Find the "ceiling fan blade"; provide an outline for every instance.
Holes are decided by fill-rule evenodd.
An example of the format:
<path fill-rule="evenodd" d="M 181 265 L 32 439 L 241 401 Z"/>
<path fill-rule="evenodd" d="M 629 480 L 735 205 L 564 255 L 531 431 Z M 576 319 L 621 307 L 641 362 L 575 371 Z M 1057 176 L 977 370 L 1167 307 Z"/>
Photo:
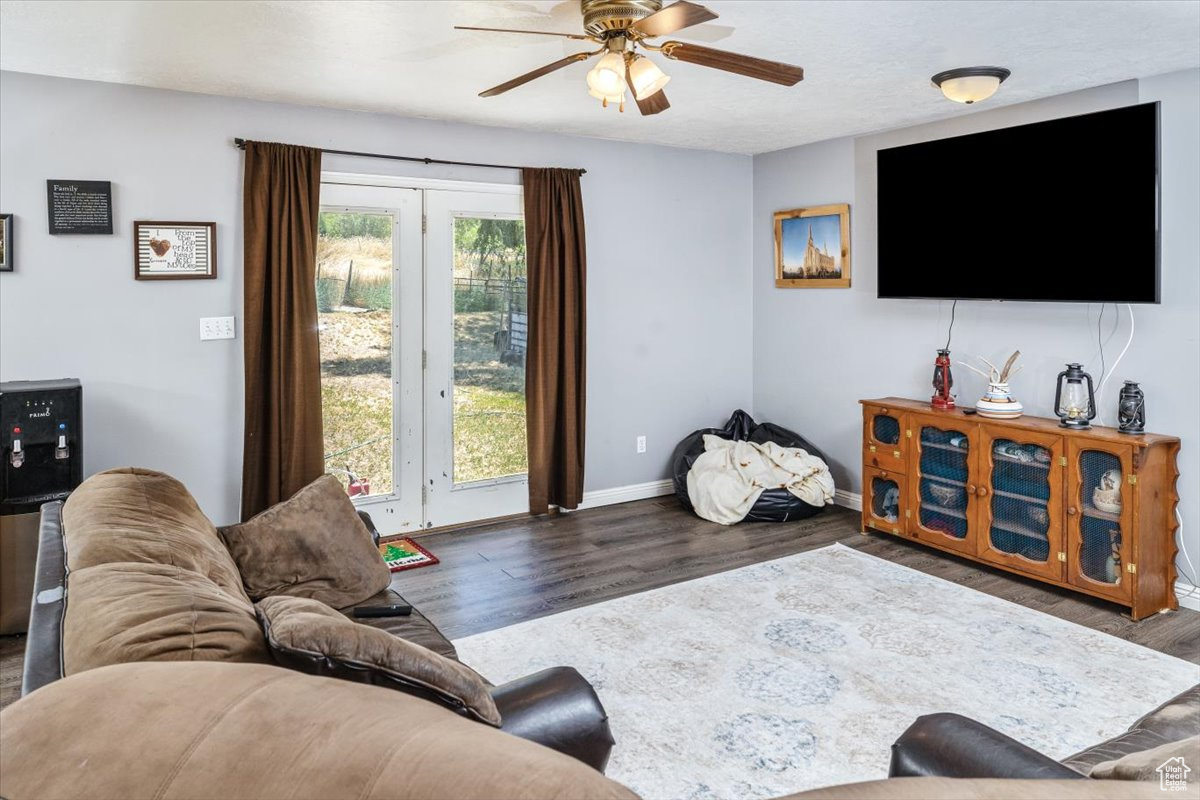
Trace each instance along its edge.
<path fill-rule="evenodd" d="M 577 34 L 542 31 L 515 29 L 510 29 L 483 27 L 464 26 L 454 26 L 454 29 L 461 30 L 515 33 L 537 35 L 554 36 L 577 40 L 590 40 L 588 36 Z"/>
<path fill-rule="evenodd" d="M 489 97 L 501 94 L 526 83 L 577 62 L 586 60 L 597 53 L 576 53 L 527 73 L 480 93 L 479 97 Z"/>
<path fill-rule="evenodd" d="M 660 113 L 670 108 L 670 104 L 665 94 L 665 90 L 659 90 L 658 92 L 642 100 L 635 100 L 642 115 L 652 115 Z"/>
<path fill-rule="evenodd" d="M 717 14 L 700 5 L 680 0 L 634 23 L 631 28 L 646 37 L 655 37 L 667 35 L 691 26 L 718 18 Z"/>
<path fill-rule="evenodd" d="M 657 92 L 642 100 L 638 100 L 634 91 L 628 63 L 626 69 L 626 82 L 630 92 L 633 96 L 641 114 L 645 116 L 657 114 L 668 109 L 670 105 L 665 95 L 665 91 L 661 89 Z"/>
<path fill-rule="evenodd" d="M 676 60 L 701 65 L 787 86 L 792 86 L 802 80 L 804 75 L 803 68 L 789 64 L 752 57 L 687 43 L 675 41 L 669 41 L 662 44 L 661 51 L 664 56 Z"/>

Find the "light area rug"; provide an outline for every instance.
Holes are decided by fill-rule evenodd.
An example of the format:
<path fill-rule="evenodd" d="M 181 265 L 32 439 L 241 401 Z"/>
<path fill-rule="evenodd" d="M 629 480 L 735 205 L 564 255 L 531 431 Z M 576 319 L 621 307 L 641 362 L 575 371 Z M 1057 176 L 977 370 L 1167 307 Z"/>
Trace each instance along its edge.
<path fill-rule="evenodd" d="M 455 641 L 461 659 L 498 684 L 555 665 L 573 665 L 594 685 L 609 714 L 616 742 L 607 773 L 649 800 L 770 797 L 820 786 L 886 777 L 890 745 L 919 715 L 947 710 L 974 717 L 1058 759 L 1119 733 L 1149 709 L 1200 680 L 1199 666 L 842 546 L 832 546 L 549 616 Z"/>

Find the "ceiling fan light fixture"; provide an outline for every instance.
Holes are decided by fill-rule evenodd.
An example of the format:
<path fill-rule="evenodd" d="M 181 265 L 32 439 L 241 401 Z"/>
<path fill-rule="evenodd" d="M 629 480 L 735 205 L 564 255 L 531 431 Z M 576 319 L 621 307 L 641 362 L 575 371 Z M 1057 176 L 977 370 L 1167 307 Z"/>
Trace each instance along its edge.
<path fill-rule="evenodd" d="M 637 100 L 644 100 L 663 89 L 670 79 L 654 62 L 643 56 L 635 55 L 629 67 L 629 76 L 632 84 L 631 88 Z"/>
<path fill-rule="evenodd" d="M 947 99 L 964 104 L 971 104 L 985 100 L 995 94 L 1001 83 L 1011 75 L 1010 70 L 1002 67 L 984 66 L 951 69 L 937 74 L 931 77 L 931 82 L 940 89 Z"/>
<path fill-rule="evenodd" d="M 623 56 L 616 52 L 610 52 L 603 56 L 593 69 L 586 75 L 590 93 L 597 97 L 610 99 L 614 96 L 619 95 L 623 96 L 626 89 L 626 84 L 624 76 L 625 64 Z"/>
<path fill-rule="evenodd" d="M 625 98 L 625 93 L 623 89 L 621 91 L 613 93 L 603 93 L 589 87 L 588 92 L 594 98 L 599 99 L 607 103 L 623 103 Z"/>

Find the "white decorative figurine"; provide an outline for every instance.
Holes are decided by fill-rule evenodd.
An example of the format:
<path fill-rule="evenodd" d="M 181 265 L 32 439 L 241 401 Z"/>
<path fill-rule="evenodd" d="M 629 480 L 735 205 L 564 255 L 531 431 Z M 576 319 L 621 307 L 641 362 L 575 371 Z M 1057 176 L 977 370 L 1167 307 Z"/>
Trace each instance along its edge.
<path fill-rule="evenodd" d="M 1093 493 L 1093 504 L 1098 510 L 1109 513 L 1119 514 L 1122 508 L 1121 493 L 1121 471 L 1117 469 L 1110 469 L 1103 473 L 1098 484 Z"/>
<path fill-rule="evenodd" d="M 983 357 L 977 357 L 991 369 L 988 373 L 964 362 L 958 362 L 964 366 L 989 380 L 988 389 L 984 397 L 975 403 L 978 416 L 999 419 L 1010 419 L 1020 417 L 1023 412 L 1023 405 L 1010 395 L 1009 378 L 1021 370 L 1019 366 L 1014 371 L 1013 367 L 1021 352 L 1016 350 L 1009 358 L 1002 369 L 997 367 Z"/>

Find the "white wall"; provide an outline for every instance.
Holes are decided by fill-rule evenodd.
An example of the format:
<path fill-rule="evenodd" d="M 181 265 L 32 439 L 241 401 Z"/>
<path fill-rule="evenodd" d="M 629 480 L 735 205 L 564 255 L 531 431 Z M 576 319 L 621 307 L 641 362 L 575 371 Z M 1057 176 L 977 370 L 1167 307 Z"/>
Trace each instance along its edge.
<path fill-rule="evenodd" d="M 2 72 L 0 86 L 0 210 L 16 215 L 16 273 L 0 275 L 0 380 L 79 377 L 85 386 L 85 472 L 131 463 L 161 469 L 182 479 L 218 524 L 237 519 L 240 492 L 242 419 L 242 340 L 199 342 L 198 317 L 241 313 L 241 155 L 232 145 L 233 136 L 354 150 L 540 166 L 586 167 L 583 186 L 588 232 L 588 374 L 587 490 L 596 490 L 665 478 L 670 449 L 685 432 L 717 422 L 751 399 L 750 271 L 751 170 L 749 157 L 232 99 Z M 219 276 L 215 281 L 137 282 L 132 279 L 132 225 L 134 219 L 216 220 Z M 115 236 L 47 236 L 45 181 L 50 178 L 112 180 L 114 194 Z M 516 172 L 440 167 L 330 156 L 324 162 L 325 170 L 517 182 Z M 649 453 L 635 454 L 635 436 L 648 435 Z"/>
<path fill-rule="evenodd" d="M 966 112 L 956 119 L 851 139 L 845 138 L 754 157 L 754 408 L 757 415 L 797 428 L 827 452 L 839 487 L 857 493 L 861 487 L 861 414 L 858 399 L 891 395 L 921 399 L 930 396 L 934 351 L 945 344 L 951 303 L 946 301 L 876 299 L 876 153 L 878 149 L 1154 100 L 1162 100 L 1162 305 L 1134 307 L 1137 337 L 1098 401 L 1105 423 L 1113 424 L 1117 393 L 1124 377 L 1140 381 L 1146 392 L 1149 430 L 1181 436 L 1181 510 L 1187 522 L 1184 538 L 1193 563 L 1200 564 L 1200 415 L 1197 411 L 1200 289 L 1198 128 L 1200 71 L 1185 71 L 1140 82 L 1132 81 L 989 111 Z M 955 361 L 982 354 L 994 363 L 1020 348 L 1024 369 L 1014 380 L 1014 393 L 1033 415 L 1052 416 L 1055 377 L 1066 361 L 1082 361 L 1093 376 L 1099 373 L 1097 326 L 1100 305 L 978 302 L 959 302 L 952 346 Z M 774 288 L 772 215 L 776 210 L 839 202 L 851 203 L 851 290 L 801 290 Z M 971 403 L 986 388 L 984 379 L 957 365 L 954 371 L 959 398 Z M 980 246 L 1011 233 L 1003 220 L 963 221 L 980 229 Z M 1129 331 L 1128 315 L 1122 306 L 1120 328 L 1104 347 L 1109 365 L 1123 347 Z M 1072 280 L 1069 255 L 1047 265 L 1047 280 Z M 1106 338 L 1114 312 L 1110 304 L 1104 324 Z"/>

